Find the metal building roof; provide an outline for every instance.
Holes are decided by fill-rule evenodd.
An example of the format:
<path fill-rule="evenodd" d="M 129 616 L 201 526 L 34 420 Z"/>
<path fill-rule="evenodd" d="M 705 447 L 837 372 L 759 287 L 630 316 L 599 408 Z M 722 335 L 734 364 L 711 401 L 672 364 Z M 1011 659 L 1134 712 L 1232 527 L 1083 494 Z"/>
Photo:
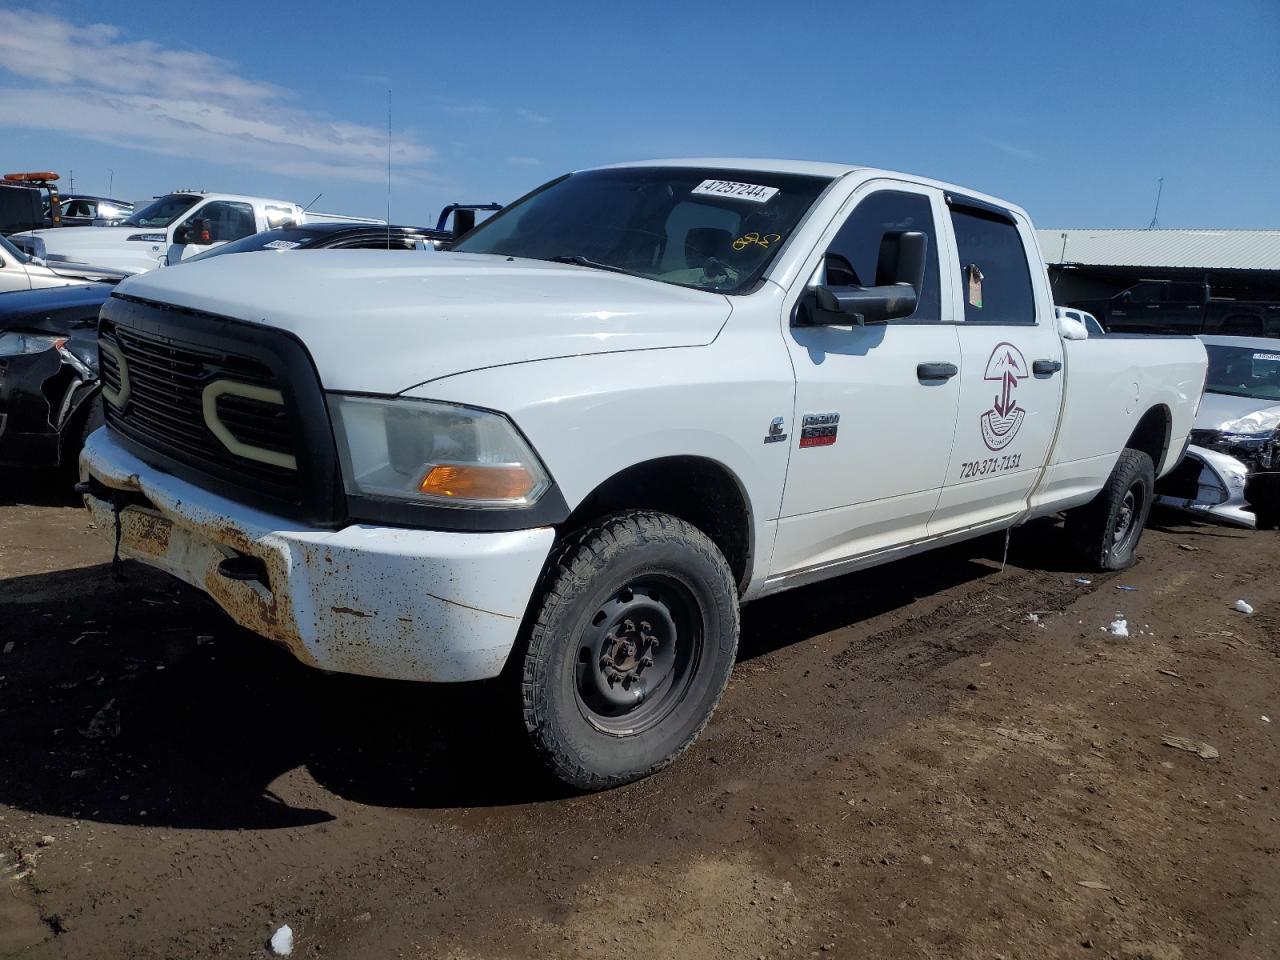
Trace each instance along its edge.
<path fill-rule="evenodd" d="M 1280 271 L 1280 230 L 1192 230 L 1170 229 L 1142 230 L 1116 229 L 1042 229 L 1037 231 L 1044 255 L 1049 264 L 1072 263 L 1101 266 L 1198 269 L 1213 270 L 1247 270 Z"/>

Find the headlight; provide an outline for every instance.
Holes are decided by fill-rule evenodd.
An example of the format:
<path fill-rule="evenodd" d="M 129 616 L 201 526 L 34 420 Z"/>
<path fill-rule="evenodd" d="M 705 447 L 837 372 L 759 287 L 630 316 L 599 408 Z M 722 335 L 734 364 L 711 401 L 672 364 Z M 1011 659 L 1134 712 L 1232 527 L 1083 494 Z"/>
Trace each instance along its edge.
<path fill-rule="evenodd" d="M 1274 436 L 1271 431 L 1245 434 L 1203 430 L 1205 431 L 1193 431 L 1192 441 L 1198 445 L 1235 457 L 1248 465 L 1260 464 L 1265 467 L 1270 467 L 1270 450 Z"/>
<path fill-rule="evenodd" d="M 14 356 L 41 353 L 53 348 L 60 347 L 66 339 L 47 335 L 33 334 L 8 331 L 0 333 L 0 356 Z"/>
<path fill-rule="evenodd" d="M 494 412 L 422 400 L 329 394 L 327 400 L 335 432 L 345 488 L 347 493 L 456 507 L 514 508 L 532 505 L 551 485 L 551 480 L 533 452 L 508 419 Z"/>

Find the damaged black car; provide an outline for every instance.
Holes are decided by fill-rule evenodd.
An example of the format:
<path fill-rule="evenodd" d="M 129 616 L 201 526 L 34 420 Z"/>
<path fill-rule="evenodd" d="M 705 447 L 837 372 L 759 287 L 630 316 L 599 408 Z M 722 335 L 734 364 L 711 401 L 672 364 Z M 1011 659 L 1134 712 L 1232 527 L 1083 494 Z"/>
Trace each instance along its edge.
<path fill-rule="evenodd" d="M 98 354 L 96 330 L 99 309 L 110 294 L 115 283 L 105 282 L 9 293 L 0 296 L 0 467 L 59 468 L 73 474 L 84 438 L 103 422 L 98 375 Z"/>
<path fill-rule="evenodd" d="M 72 475 L 85 437 L 102 424 L 102 404 L 97 376 L 97 314 L 115 283 L 91 283 L 5 294 L 0 297 L 0 467 L 59 467 Z"/>

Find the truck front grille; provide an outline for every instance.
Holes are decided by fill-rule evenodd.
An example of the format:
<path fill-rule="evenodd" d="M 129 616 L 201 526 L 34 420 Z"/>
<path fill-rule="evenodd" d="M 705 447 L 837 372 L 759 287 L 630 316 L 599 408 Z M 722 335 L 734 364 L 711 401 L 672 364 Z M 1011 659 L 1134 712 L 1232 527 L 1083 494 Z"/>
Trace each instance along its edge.
<path fill-rule="evenodd" d="M 335 521 L 332 439 L 317 379 L 301 344 L 277 330 L 115 296 L 104 307 L 99 328 L 100 352 L 99 371 L 104 390 L 107 424 L 142 456 L 195 482 L 261 505 L 278 512 L 322 522 Z"/>
<path fill-rule="evenodd" d="M 288 408 L 234 395 L 220 395 L 213 401 L 221 424 L 245 447 L 234 453 L 214 432 L 214 425 L 204 413 L 204 391 L 209 385 L 223 382 L 277 388 L 271 370 L 252 360 L 148 335 L 117 325 L 101 332 L 102 337 L 112 339 L 125 362 L 129 388 L 122 409 L 107 403 L 107 419 L 115 429 L 152 448 L 162 450 L 197 465 L 218 464 L 233 466 L 253 480 L 286 487 L 296 484 L 297 471 L 252 455 L 258 449 L 294 455 Z M 123 386 L 115 354 L 104 350 L 103 376 L 118 394 Z"/>

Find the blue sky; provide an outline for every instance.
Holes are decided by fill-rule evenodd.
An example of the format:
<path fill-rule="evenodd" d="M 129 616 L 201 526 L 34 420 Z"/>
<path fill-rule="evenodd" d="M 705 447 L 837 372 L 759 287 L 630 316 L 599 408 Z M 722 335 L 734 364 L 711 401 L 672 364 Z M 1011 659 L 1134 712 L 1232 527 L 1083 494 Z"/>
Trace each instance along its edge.
<path fill-rule="evenodd" d="M 134 200 L 182 186 L 268 195 L 306 203 L 323 191 L 317 209 L 381 217 L 386 206 L 386 90 L 392 88 L 393 154 L 392 219 L 426 223 L 448 201 L 507 201 L 565 170 L 607 162 L 663 156 L 736 155 L 838 160 L 917 172 L 991 192 L 1025 206 L 1040 226 L 1145 227 L 1151 217 L 1156 177 L 1165 177 L 1161 227 L 1280 227 L 1280 0 L 1004 2 L 644 3 L 261 3 L 104 4 L 58 0 L 20 6 L 0 0 L 0 166 L 70 172 L 83 192 L 105 192 L 112 169 L 115 195 Z"/>

